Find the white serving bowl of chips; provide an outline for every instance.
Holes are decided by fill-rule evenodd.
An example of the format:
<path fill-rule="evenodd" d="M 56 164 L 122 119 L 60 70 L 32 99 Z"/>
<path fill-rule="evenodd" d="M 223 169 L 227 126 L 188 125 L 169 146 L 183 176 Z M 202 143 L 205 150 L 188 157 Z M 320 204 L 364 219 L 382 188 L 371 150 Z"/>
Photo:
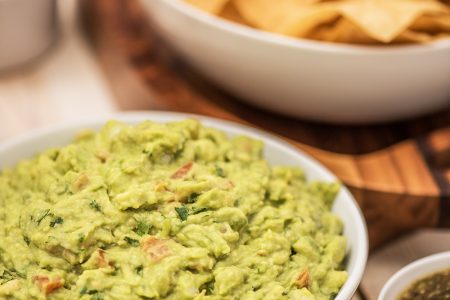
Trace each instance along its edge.
<path fill-rule="evenodd" d="M 141 0 L 156 31 L 190 64 L 219 86 L 246 101 L 269 110 L 292 116 L 313 120 L 346 123 L 367 123 L 391 121 L 408 118 L 431 112 L 450 104 L 450 39 L 445 39 L 426 44 L 399 46 L 361 46 L 337 44 L 291 38 L 239 25 L 203 12 L 179 0 Z"/>

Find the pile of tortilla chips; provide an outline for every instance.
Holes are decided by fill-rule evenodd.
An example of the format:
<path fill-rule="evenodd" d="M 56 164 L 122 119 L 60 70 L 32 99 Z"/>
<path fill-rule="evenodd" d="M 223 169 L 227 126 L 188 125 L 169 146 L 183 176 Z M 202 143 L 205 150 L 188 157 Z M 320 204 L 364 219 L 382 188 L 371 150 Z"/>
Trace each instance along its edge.
<path fill-rule="evenodd" d="M 319 0 L 184 0 L 187 2 L 209 13 L 217 15 L 232 21 L 263 30 L 294 37 L 342 43 L 373 44 L 424 43 L 443 38 L 450 38 L 450 0 L 444 0 Z"/>

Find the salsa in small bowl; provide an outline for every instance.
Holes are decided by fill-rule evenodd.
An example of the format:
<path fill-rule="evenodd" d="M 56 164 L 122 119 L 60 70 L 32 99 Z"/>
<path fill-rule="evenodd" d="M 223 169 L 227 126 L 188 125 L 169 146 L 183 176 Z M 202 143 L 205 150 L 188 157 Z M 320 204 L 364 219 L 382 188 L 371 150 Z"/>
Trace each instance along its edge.
<path fill-rule="evenodd" d="M 403 268 L 391 277 L 389 281 L 384 286 L 379 296 L 378 300 L 418 300 L 425 299 L 429 300 L 440 299 L 450 299 L 450 251 L 436 254 L 423 258 L 412 263 Z"/>

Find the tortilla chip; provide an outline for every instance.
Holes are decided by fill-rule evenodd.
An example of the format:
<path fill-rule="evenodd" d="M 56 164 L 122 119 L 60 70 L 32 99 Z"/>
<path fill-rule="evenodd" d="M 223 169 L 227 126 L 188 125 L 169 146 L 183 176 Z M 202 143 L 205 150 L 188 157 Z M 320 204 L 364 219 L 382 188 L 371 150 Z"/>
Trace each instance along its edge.
<path fill-rule="evenodd" d="M 233 0 L 234 4 L 239 12 L 251 25 L 264 30 L 277 32 L 280 24 L 285 22 L 285 20 L 290 18 L 301 7 L 296 0 L 280 0 L 276 3 L 272 0 Z"/>
<path fill-rule="evenodd" d="M 338 6 L 342 15 L 357 25 L 371 37 L 384 43 L 388 43 L 392 41 L 414 23 L 417 18 L 425 14 L 440 13 L 446 13 L 447 7 L 438 2 L 432 1 L 402 0 L 378 0 L 366 1 L 355 0 L 343 2 Z"/>
<path fill-rule="evenodd" d="M 335 23 L 319 27 L 308 35 L 307 38 L 324 41 L 331 42 L 345 43 L 368 44 L 375 44 L 378 42 L 376 40 L 370 37 L 356 25 L 344 18 L 341 18 Z"/>
<path fill-rule="evenodd" d="M 431 33 L 441 33 L 443 32 L 450 33 L 450 15 L 442 14 L 440 15 L 425 15 L 418 18 L 415 21 L 409 28 L 410 29 L 416 31 L 426 32 Z"/>
<path fill-rule="evenodd" d="M 218 15 L 230 21 L 249 26 L 250 24 L 244 19 L 235 6 L 236 5 L 232 2 L 228 2 L 223 9 Z"/>
<path fill-rule="evenodd" d="M 184 0 L 188 3 L 200 9 L 212 14 L 217 14 L 222 11 L 224 7 L 230 0 Z"/>
<path fill-rule="evenodd" d="M 336 10 L 329 7 L 311 7 L 311 9 L 302 11 L 292 18 L 290 22 L 286 23 L 284 27 L 281 32 L 287 35 L 295 36 L 300 37 L 304 37 L 316 28 L 321 25 L 335 22 L 339 18 L 339 14 Z"/>
<path fill-rule="evenodd" d="M 441 38 L 450 37 L 450 0 L 184 0 L 201 9 L 237 23 L 288 36 L 343 43 L 368 44 L 422 43 Z"/>
<path fill-rule="evenodd" d="M 434 38 L 433 36 L 425 33 L 417 32 L 410 30 L 406 30 L 400 34 L 394 41 L 396 43 L 424 43 L 432 41 Z"/>
<path fill-rule="evenodd" d="M 338 12 L 327 7 L 321 7 L 320 4 L 314 6 L 307 3 L 312 3 L 311 1 L 297 0 L 278 0 L 274 2 L 274 0 L 234 0 L 236 7 L 242 16 L 251 24 L 256 27 L 264 30 L 292 36 L 303 36 L 316 27 L 324 23 L 329 22 L 338 17 Z"/>

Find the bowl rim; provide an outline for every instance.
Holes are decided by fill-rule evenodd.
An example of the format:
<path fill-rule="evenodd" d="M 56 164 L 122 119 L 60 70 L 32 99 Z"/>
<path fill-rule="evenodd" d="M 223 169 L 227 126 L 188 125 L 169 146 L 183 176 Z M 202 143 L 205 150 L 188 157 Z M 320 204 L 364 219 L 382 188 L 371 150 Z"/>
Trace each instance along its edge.
<path fill-rule="evenodd" d="M 414 261 L 405 266 L 398 271 L 392 276 L 388 280 L 384 285 L 378 297 L 378 300 L 387 300 L 387 295 L 392 288 L 392 287 L 397 285 L 400 280 L 404 278 L 410 278 L 409 282 L 401 287 L 405 288 L 407 287 L 417 280 L 418 280 L 439 271 L 448 269 L 450 267 L 450 263 L 446 266 L 438 266 L 431 271 L 424 274 L 416 271 L 418 271 L 425 266 L 431 265 L 443 261 L 450 261 L 450 251 L 446 251 L 430 255 Z M 416 275 L 411 276 L 412 273 L 415 273 Z"/>
<path fill-rule="evenodd" d="M 153 119 L 157 122 L 165 122 L 181 120 L 188 118 L 193 118 L 198 120 L 207 126 L 214 127 L 216 125 L 219 130 L 228 131 L 239 131 L 256 138 L 262 139 L 266 143 L 281 149 L 281 151 L 290 153 L 299 158 L 299 161 L 305 161 L 311 167 L 316 169 L 318 173 L 323 174 L 326 180 L 338 180 L 335 175 L 313 157 L 278 137 L 265 131 L 249 126 L 221 119 L 195 114 L 161 111 L 143 111 L 137 112 L 132 111 L 126 112 L 109 114 L 74 122 L 65 122 L 60 124 L 33 130 L 19 136 L 0 143 L 0 155 L 5 152 L 10 151 L 24 143 L 37 140 L 67 131 L 97 126 L 109 120 L 116 120 L 131 124 Z M 368 255 L 368 232 L 366 223 L 360 208 L 353 196 L 345 186 L 342 186 L 341 192 L 346 200 L 350 205 L 346 207 L 353 216 L 357 226 L 356 230 L 357 234 L 355 238 L 358 252 L 352 252 L 353 257 L 355 263 L 353 273 L 349 275 L 347 280 L 339 292 L 335 300 L 349 300 L 360 284 L 366 266 Z"/>
<path fill-rule="evenodd" d="M 181 0 L 157 0 L 160 2 L 169 6 L 177 11 L 214 28 L 220 30 L 256 41 L 271 44 L 276 44 L 293 49 L 304 49 L 328 53 L 355 55 L 378 55 L 382 56 L 387 55 L 404 54 L 420 54 L 420 53 L 446 50 L 450 50 L 450 37 L 444 39 L 422 44 L 413 44 L 389 46 L 387 45 L 363 45 L 338 43 L 334 43 L 323 41 L 310 40 L 301 38 L 294 38 L 257 29 L 227 20 L 203 11 Z M 140 0 L 145 2 L 154 0 Z"/>

